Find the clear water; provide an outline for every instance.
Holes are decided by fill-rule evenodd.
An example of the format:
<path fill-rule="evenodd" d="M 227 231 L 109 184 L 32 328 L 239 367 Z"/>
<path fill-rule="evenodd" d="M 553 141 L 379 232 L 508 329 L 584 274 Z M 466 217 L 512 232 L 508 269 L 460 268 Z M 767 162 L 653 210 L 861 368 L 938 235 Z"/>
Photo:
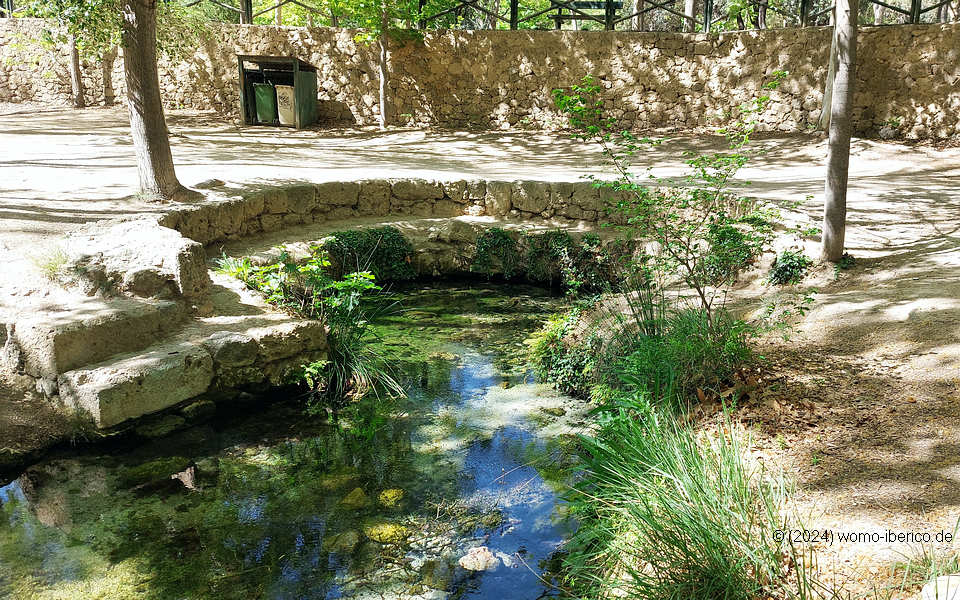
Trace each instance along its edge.
<path fill-rule="evenodd" d="M 556 595 L 550 568 L 572 525 L 560 499 L 584 407 L 535 383 L 524 366 L 524 339 L 563 303 L 532 287 L 449 286 L 417 288 L 404 293 L 404 311 L 377 324 L 386 351 L 405 378 L 408 398 L 392 401 L 370 399 L 348 409 L 339 427 L 305 416 L 298 401 L 283 399 L 262 411 L 222 409 L 214 421 L 140 446 L 85 451 L 46 460 L 0 490 L 0 598 L 433 598 L 533 599 Z M 485 546 L 498 560 L 486 571 L 469 571 L 458 562 L 471 548 Z"/>

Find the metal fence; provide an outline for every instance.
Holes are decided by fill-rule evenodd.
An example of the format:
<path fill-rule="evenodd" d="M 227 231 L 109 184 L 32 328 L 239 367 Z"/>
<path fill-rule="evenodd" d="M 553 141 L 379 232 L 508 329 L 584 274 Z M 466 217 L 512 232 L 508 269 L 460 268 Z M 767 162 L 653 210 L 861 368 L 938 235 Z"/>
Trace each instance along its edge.
<path fill-rule="evenodd" d="M 419 26 L 422 30 L 469 11 L 484 17 L 489 28 L 496 28 L 502 24 L 513 30 L 524 28 L 543 28 L 541 23 L 553 21 L 552 26 L 559 30 L 565 23 L 574 22 L 579 27 L 586 23 L 594 23 L 606 30 L 625 29 L 639 29 L 635 25 L 647 16 L 673 17 L 682 29 L 710 32 L 720 24 L 735 20 L 735 29 L 765 29 L 767 12 L 781 15 L 784 26 L 802 27 L 827 24 L 835 5 L 826 3 L 831 0 L 799 0 L 791 10 L 771 5 L 769 0 L 754 0 L 750 3 L 752 18 L 745 19 L 739 14 L 732 16 L 716 9 L 714 0 L 700 0 L 697 15 L 686 15 L 675 7 L 676 0 L 642 0 L 625 9 L 624 0 L 548 0 L 545 9 L 543 0 L 536 4 L 529 0 L 507 0 L 494 6 L 506 5 L 506 10 L 497 10 L 483 5 L 480 0 L 453 0 L 452 6 L 430 13 L 425 0 L 419 0 Z M 308 4 L 309 0 L 282 0 L 255 12 L 252 0 L 237 0 L 238 6 L 227 0 L 191 0 L 185 5 L 192 6 L 203 4 L 217 7 L 236 17 L 235 23 L 251 24 L 258 17 L 288 5 L 300 6 L 312 16 L 329 17 L 317 8 Z M 907 8 L 890 4 L 893 0 L 867 0 L 868 3 L 899 15 L 898 22 L 905 24 L 915 24 L 923 21 L 924 15 L 950 7 L 960 0 L 925 0 L 910 0 Z M 0 0 L 0 18 L 16 16 L 14 0 Z"/>

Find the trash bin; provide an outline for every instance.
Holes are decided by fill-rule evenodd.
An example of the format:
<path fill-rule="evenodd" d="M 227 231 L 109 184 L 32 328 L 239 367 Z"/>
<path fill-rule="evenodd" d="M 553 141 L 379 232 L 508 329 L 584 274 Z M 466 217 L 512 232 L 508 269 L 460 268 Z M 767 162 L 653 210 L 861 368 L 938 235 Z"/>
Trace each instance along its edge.
<path fill-rule="evenodd" d="M 274 85 L 267 83 L 256 83 L 253 85 L 254 91 L 257 123 L 274 124 L 278 118 L 276 91 Z"/>
<path fill-rule="evenodd" d="M 287 125 L 291 126 L 295 125 L 295 104 L 294 87 L 289 85 L 276 85 L 277 109 L 279 121 L 280 125 Z"/>
<path fill-rule="evenodd" d="M 240 113 L 242 122 L 246 125 L 266 125 L 299 128 L 308 127 L 317 122 L 317 103 L 318 99 L 317 68 L 293 56 L 237 55 L 240 95 Z"/>

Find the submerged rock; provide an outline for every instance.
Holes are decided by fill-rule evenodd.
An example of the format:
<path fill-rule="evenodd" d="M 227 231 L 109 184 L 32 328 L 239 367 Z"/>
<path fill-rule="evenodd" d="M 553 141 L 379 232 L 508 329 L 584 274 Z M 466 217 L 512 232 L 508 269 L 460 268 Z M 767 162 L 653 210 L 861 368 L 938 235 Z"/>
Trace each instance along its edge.
<path fill-rule="evenodd" d="M 363 489 L 359 487 L 356 487 L 346 496 L 340 501 L 340 504 L 345 507 L 350 509 L 357 510 L 364 508 L 368 505 L 369 501 L 367 496 Z"/>
<path fill-rule="evenodd" d="M 565 408 L 559 407 L 545 407 L 541 408 L 541 412 L 550 416 L 556 417 L 560 417 L 565 416 L 567 412 Z"/>
<path fill-rule="evenodd" d="M 324 550 L 341 554 L 348 554 L 352 553 L 360 542 L 360 538 L 359 533 L 355 530 L 349 530 L 335 535 L 324 540 L 323 546 Z"/>
<path fill-rule="evenodd" d="M 183 472 L 191 466 L 191 460 L 184 457 L 168 457 L 147 462 L 140 465 L 123 470 L 118 477 L 118 482 L 121 487 L 131 488 L 168 482 L 179 473 Z"/>
<path fill-rule="evenodd" d="M 366 537 L 371 540 L 383 544 L 398 544 L 406 540 L 410 534 L 410 529 L 406 526 L 385 521 L 372 521 L 363 525 L 363 532 Z"/>
<path fill-rule="evenodd" d="M 378 499 L 381 505 L 388 508 L 392 508 L 397 506 L 404 496 L 404 490 L 397 488 L 385 489 L 379 494 Z"/>
<path fill-rule="evenodd" d="M 486 546 L 474 547 L 465 555 L 458 560 L 459 565 L 465 569 L 472 571 L 483 571 L 496 569 L 500 565 L 500 561 Z"/>
<path fill-rule="evenodd" d="M 420 570 L 420 578 L 423 585 L 436 590 L 445 590 L 449 588 L 453 578 L 453 571 L 448 563 L 442 560 L 437 559 L 425 561 Z"/>

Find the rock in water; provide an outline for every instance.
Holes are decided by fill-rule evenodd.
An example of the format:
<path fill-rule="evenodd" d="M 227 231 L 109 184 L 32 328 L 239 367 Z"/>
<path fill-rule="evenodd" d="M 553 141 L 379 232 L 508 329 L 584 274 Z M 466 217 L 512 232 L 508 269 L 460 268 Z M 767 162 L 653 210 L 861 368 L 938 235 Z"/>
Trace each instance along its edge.
<path fill-rule="evenodd" d="M 472 571 L 478 571 L 493 570 L 499 566 L 500 560 L 485 546 L 469 549 L 468 553 L 459 559 L 459 565 L 465 569 Z"/>
<path fill-rule="evenodd" d="M 384 490 L 379 494 L 378 499 L 381 505 L 385 507 L 392 508 L 396 507 L 403 498 L 404 494 L 403 490 L 398 488 L 393 488 Z"/>
<path fill-rule="evenodd" d="M 924 585 L 921 591 L 920 600 L 960 600 L 960 574 L 952 574 L 950 575 L 940 576 Z"/>
<path fill-rule="evenodd" d="M 368 499 L 363 489 L 359 487 L 357 487 L 341 500 L 340 504 L 348 509 L 359 510 L 365 508 L 368 503 Z"/>

